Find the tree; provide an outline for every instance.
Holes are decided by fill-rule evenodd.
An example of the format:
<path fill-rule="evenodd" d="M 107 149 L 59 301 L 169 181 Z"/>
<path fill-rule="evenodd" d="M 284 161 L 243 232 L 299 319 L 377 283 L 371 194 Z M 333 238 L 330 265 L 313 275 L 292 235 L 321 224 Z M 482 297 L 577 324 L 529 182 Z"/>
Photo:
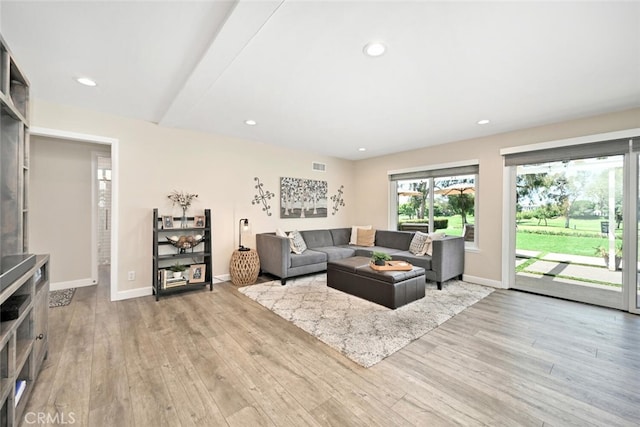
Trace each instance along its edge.
<path fill-rule="evenodd" d="M 460 214 L 462 219 L 462 223 L 464 226 L 467 222 L 466 217 L 469 213 L 473 214 L 474 210 L 474 194 L 461 194 L 459 195 L 449 195 L 448 198 L 449 204 L 449 208 L 456 214 Z"/>
<path fill-rule="evenodd" d="M 409 219 L 412 219 L 416 212 L 416 210 L 414 206 L 410 203 L 405 203 L 400 205 L 398 209 L 398 213 L 401 215 L 405 215 L 409 217 Z"/>
<path fill-rule="evenodd" d="M 413 191 L 417 191 L 422 194 L 418 196 L 412 196 L 410 203 L 414 207 L 418 219 L 424 219 L 426 211 L 427 201 L 429 190 L 428 180 L 422 180 L 418 182 L 414 182 L 410 183 L 410 189 Z"/>

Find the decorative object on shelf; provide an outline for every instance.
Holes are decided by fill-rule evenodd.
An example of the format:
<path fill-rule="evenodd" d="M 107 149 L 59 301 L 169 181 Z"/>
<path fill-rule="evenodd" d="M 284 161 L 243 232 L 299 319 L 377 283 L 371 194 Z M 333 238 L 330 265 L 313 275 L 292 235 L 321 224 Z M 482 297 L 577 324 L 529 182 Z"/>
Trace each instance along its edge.
<path fill-rule="evenodd" d="M 345 205 L 343 198 L 343 190 L 344 186 L 342 185 L 341 185 L 336 195 L 331 195 L 330 199 L 333 203 L 332 211 L 332 215 L 335 215 L 338 210 L 339 210 L 339 206 L 340 206 L 344 207 Z"/>
<path fill-rule="evenodd" d="M 327 217 L 327 181 L 282 177 L 280 183 L 280 218 L 323 218 Z"/>
<path fill-rule="evenodd" d="M 385 265 L 378 265 L 371 263 L 370 268 L 377 271 L 410 271 L 413 269 L 413 265 L 405 261 L 401 261 L 384 261 Z"/>
<path fill-rule="evenodd" d="M 252 284 L 256 282 L 259 272 L 260 266 L 260 262 L 258 254 L 256 250 L 247 248 L 243 251 L 237 250 L 233 252 L 230 263 L 230 273 L 232 284 L 239 286 Z"/>
<path fill-rule="evenodd" d="M 169 270 L 173 272 L 173 278 L 180 278 L 184 275 L 183 274 L 187 267 L 184 265 L 177 262 L 177 263 L 168 268 L 170 269 Z"/>
<path fill-rule="evenodd" d="M 183 192 L 179 192 L 175 190 L 167 196 L 171 200 L 173 205 L 179 205 L 182 209 L 181 228 L 188 228 L 188 223 L 186 213 L 187 210 L 191 205 L 194 199 L 199 195 L 190 193 Z"/>
<path fill-rule="evenodd" d="M 174 227 L 173 222 L 173 217 L 171 216 L 162 216 L 162 223 L 163 229 L 171 229 Z"/>
<path fill-rule="evenodd" d="M 391 261 L 392 259 L 390 255 L 386 253 L 374 251 L 371 256 L 371 260 L 374 265 L 382 266 L 386 265 L 386 261 Z"/>
<path fill-rule="evenodd" d="M 242 246 L 242 232 L 244 231 L 248 231 L 249 227 L 249 223 L 248 219 L 244 218 L 246 219 L 240 219 L 239 224 L 239 251 L 247 251 L 251 249 L 247 247 Z"/>
<path fill-rule="evenodd" d="M 252 205 L 257 205 L 261 203 L 263 204 L 262 210 L 266 212 L 268 217 L 273 214 L 268 210 L 272 207 L 266 202 L 276 195 L 269 191 L 265 191 L 263 188 L 263 184 L 260 182 L 258 177 L 254 177 L 254 180 L 258 183 L 254 186 L 258 190 L 259 194 L 254 196 L 254 200 L 252 200 Z"/>
<path fill-rule="evenodd" d="M 192 249 L 199 244 L 204 240 L 204 236 L 198 234 L 194 236 L 193 235 L 187 236 L 183 235 L 178 237 L 177 235 L 171 236 L 166 236 L 166 239 L 174 246 L 179 249 L 180 254 L 186 253 L 186 249 Z"/>
<path fill-rule="evenodd" d="M 201 283 L 205 281 L 206 264 L 193 264 L 190 266 L 189 277 L 189 283 Z"/>
<path fill-rule="evenodd" d="M 196 215 L 198 216 L 194 216 L 194 227 L 197 228 L 204 228 L 205 226 L 205 216 L 203 215 Z"/>

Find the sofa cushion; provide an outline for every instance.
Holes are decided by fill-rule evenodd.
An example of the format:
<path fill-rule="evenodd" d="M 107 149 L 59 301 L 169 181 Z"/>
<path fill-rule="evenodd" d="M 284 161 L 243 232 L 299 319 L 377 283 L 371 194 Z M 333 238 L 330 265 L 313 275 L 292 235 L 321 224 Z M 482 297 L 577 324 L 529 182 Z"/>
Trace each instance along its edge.
<path fill-rule="evenodd" d="M 327 260 L 330 261 L 338 260 L 355 256 L 355 249 L 351 246 L 346 245 L 342 247 L 333 246 L 327 247 L 314 248 L 315 251 L 323 252 L 327 254 Z"/>
<path fill-rule="evenodd" d="M 429 233 L 425 245 L 425 254 L 431 256 L 432 254 L 433 246 L 432 244 L 433 240 L 440 240 L 445 238 L 447 236 L 443 233 L 439 233 L 435 232 L 433 233 Z"/>
<path fill-rule="evenodd" d="M 392 248 L 400 250 L 408 250 L 410 246 L 414 233 L 412 232 L 393 231 L 385 230 L 377 230 L 376 237 L 375 245 L 388 248 Z"/>
<path fill-rule="evenodd" d="M 323 263 L 327 262 L 327 253 L 321 252 L 311 249 L 307 249 L 301 254 L 291 254 L 291 263 L 290 267 L 297 267 L 314 264 Z"/>
<path fill-rule="evenodd" d="M 312 248 L 332 246 L 333 244 L 333 240 L 331 234 L 328 230 L 325 229 L 321 230 L 306 230 L 300 232 L 308 248 Z"/>
<path fill-rule="evenodd" d="M 294 232 L 290 232 L 288 236 L 290 240 L 291 251 L 296 254 L 302 254 L 307 248 L 306 244 L 301 234 L 297 231 L 292 231 Z"/>
<path fill-rule="evenodd" d="M 362 256 L 371 257 L 373 252 L 381 252 L 386 253 L 393 256 L 394 253 L 401 252 L 397 249 L 377 246 L 370 247 L 356 246 L 352 246 L 355 250 L 355 256 Z"/>
<path fill-rule="evenodd" d="M 421 267 L 427 270 L 431 270 L 432 260 L 432 256 L 423 255 L 419 256 L 415 255 L 408 251 L 403 251 L 399 252 L 393 253 L 392 258 L 395 260 L 407 261 L 408 262 L 415 266 Z"/>
<path fill-rule="evenodd" d="M 373 247 L 375 240 L 376 230 L 372 229 L 357 229 L 357 239 L 356 244 L 359 246 L 369 247 Z"/>
<path fill-rule="evenodd" d="M 337 229 L 333 229 L 329 230 L 332 236 L 333 242 L 333 246 L 349 245 L 349 243 L 351 232 L 351 228 L 341 228 Z"/>
<path fill-rule="evenodd" d="M 424 255 L 426 252 L 426 245 L 428 237 L 427 233 L 416 232 L 412 240 L 408 251 L 415 255 Z"/>
<path fill-rule="evenodd" d="M 349 242 L 349 244 L 353 244 L 353 245 L 357 244 L 357 231 L 359 228 L 366 229 L 372 229 L 372 225 L 367 225 L 363 226 L 352 226 L 351 230 L 351 234 Z"/>

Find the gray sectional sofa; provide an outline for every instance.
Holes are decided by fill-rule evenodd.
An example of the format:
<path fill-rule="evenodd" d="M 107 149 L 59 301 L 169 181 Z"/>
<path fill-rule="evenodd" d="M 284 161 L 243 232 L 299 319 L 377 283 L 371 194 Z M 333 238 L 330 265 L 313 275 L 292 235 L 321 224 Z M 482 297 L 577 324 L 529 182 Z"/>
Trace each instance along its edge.
<path fill-rule="evenodd" d="M 448 236 L 441 240 L 434 240 L 432 256 L 417 256 L 408 251 L 415 232 L 376 230 L 374 247 L 350 245 L 351 228 L 312 230 L 300 231 L 308 249 L 301 254 L 291 253 L 289 238 L 277 236 L 273 233 L 256 234 L 256 243 L 260 261 L 261 272 L 277 276 L 284 286 L 288 278 L 327 270 L 327 262 L 355 256 L 363 256 L 370 257 L 373 251 L 389 253 L 394 260 L 403 260 L 425 269 L 425 281 L 435 281 L 440 289 L 443 281 L 457 277 L 461 278 L 464 270 L 464 241 L 462 237 Z"/>

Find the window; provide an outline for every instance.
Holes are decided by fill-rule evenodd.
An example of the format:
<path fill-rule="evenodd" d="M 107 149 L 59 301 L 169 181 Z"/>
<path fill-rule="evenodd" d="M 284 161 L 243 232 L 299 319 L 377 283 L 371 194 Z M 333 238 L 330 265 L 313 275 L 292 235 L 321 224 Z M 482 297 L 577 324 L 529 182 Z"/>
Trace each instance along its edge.
<path fill-rule="evenodd" d="M 464 236 L 467 246 L 477 246 L 477 235 L 475 231 L 477 224 L 476 209 L 478 198 L 478 180 L 479 166 L 475 164 L 461 166 L 443 167 L 432 169 L 425 168 L 420 170 L 390 172 L 389 177 L 392 184 L 392 200 L 396 200 L 395 207 L 392 211 L 393 222 L 398 230 L 404 231 L 443 232 L 449 235 Z"/>

